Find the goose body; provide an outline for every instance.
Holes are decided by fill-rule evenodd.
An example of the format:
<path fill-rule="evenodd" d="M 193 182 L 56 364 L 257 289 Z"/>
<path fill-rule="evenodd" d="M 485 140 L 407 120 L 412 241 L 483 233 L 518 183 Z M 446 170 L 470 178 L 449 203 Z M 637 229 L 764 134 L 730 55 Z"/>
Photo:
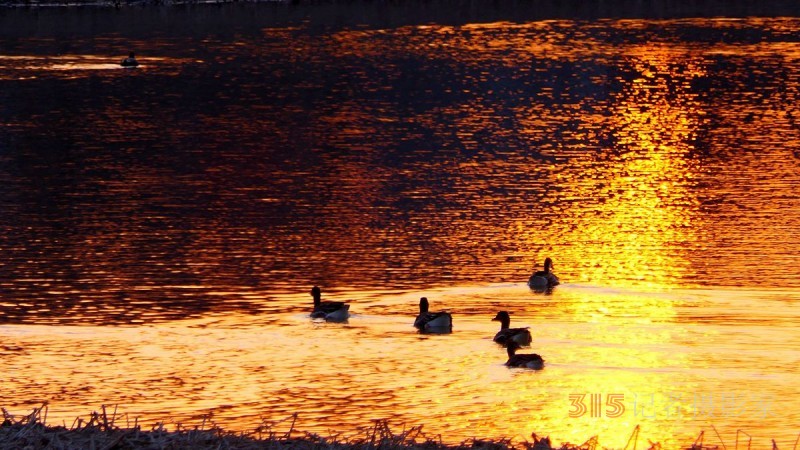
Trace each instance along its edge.
<path fill-rule="evenodd" d="M 528 281 L 528 286 L 533 290 L 539 292 L 543 292 L 551 290 L 560 283 L 558 278 L 552 271 L 552 259 L 548 257 L 545 259 L 544 270 L 538 271 L 531 275 Z"/>
<path fill-rule="evenodd" d="M 426 297 L 422 297 L 419 304 L 420 310 L 419 314 L 414 322 L 414 326 L 423 332 L 443 332 L 448 333 L 452 331 L 452 315 L 449 313 L 444 311 L 436 312 L 429 312 L 429 303 Z"/>
<path fill-rule="evenodd" d="M 134 52 L 130 52 L 129 56 L 127 58 L 123 59 L 121 63 L 119 64 L 123 67 L 135 67 L 139 65 L 138 61 L 135 59 L 135 55 Z"/>
<path fill-rule="evenodd" d="M 321 291 L 319 287 L 315 286 L 311 289 L 311 294 L 314 300 L 314 307 L 311 314 L 311 318 L 322 318 L 328 321 L 337 322 L 346 321 L 349 317 L 349 305 L 343 302 L 337 302 L 321 301 Z"/>
<path fill-rule="evenodd" d="M 540 370 L 544 368 L 544 360 L 539 354 L 516 354 L 516 351 L 519 347 L 518 343 L 511 341 L 507 347 L 508 361 L 504 364 L 509 367 L 526 368 L 537 370 Z"/>
<path fill-rule="evenodd" d="M 492 320 L 501 322 L 501 329 L 496 334 L 493 339 L 496 343 L 507 347 L 510 342 L 514 342 L 521 347 L 530 346 L 532 339 L 531 334 L 527 327 L 525 328 L 510 328 L 510 314 L 506 311 L 500 311 Z"/>

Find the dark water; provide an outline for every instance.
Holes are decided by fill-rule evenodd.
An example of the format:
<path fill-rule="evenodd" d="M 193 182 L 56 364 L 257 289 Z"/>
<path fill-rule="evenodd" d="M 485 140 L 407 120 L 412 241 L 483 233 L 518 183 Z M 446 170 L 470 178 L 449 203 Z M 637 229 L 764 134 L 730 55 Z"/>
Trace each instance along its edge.
<path fill-rule="evenodd" d="M 111 33 L 67 39 L 42 35 L 4 37 L 2 112 L 3 289 L 14 308 L 1 312 L 6 321 L 68 320 L 78 317 L 95 321 L 87 307 L 113 307 L 96 321 L 140 319 L 139 301 L 160 308 L 167 317 L 216 309 L 221 299 L 208 293 L 228 291 L 223 308 L 247 308 L 275 291 L 292 292 L 315 283 L 337 288 L 414 288 L 458 283 L 520 281 L 548 255 L 557 255 L 557 268 L 569 279 L 612 285 L 648 283 L 671 286 L 749 286 L 756 271 L 759 285 L 797 288 L 798 164 L 796 19 L 744 19 L 611 20 L 404 26 L 399 28 L 267 27 L 244 34 L 223 30 L 205 35 L 173 36 L 158 27 L 133 39 Z M 112 67 L 128 49 L 137 50 L 143 67 L 129 72 Z"/>
<path fill-rule="evenodd" d="M 22 381 L 42 367 L 62 367 L 65 348 L 95 349 L 66 355 L 71 375 L 59 375 L 12 399 L 16 407 L 59 398 L 67 416 L 115 399 L 142 415 L 221 413 L 233 427 L 256 427 L 255 418 L 308 411 L 307 429 L 325 429 L 334 412 L 355 425 L 389 415 L 415 423 L 435 416 L 436 430 L 460 439 L 477 431 L 498 437 L 551 430 L 576 442 L 599 428 L 625 438 L 637 421 L 577 424 L 565 419 L 571 393 L 584 392 L 666 395 L 663 386 L 691 395 L 725 396 L 737 384 L 767 393 L 781 411 L 796 409 L 796 334 L 789 325 L 798 317 L 800 138 L 800 19 L 790 17 L 704 18 L 685 14 L 598 18 L 595 10 L 539 17 L 529 8 L 515 17 L 503 8 L 447 11 L 447 5 L 389 13 L 376 6 L 338 10 L 332 6 L 232 5 L 170 9 L 98 10 L 7 10 L 0 12 L 0 315 L 5 342 L 3 359 Z M 438 307 L 453 307 L 464 315 L 453 368 L 430 378 L 460 389 L 409 391 L 414 377 L 391 381 L 392 369 L 418 373 L 424 349 L 408 350 L 419 339 L 408 328 L 418 297 L 432 290 L 444 296 Z M 518 424 L 520 404 L 499 353 L 484 339 L 495 331 L 487 318 L 498 309 L 516 309 L 522 322 L 544 327 L 543 346 L 555 363 L 548 378 L 527 378 L 522 398 L 547 405 Z M 109 332 L 127 383 L 87 394 L 63 394 L 56 386 L 84 377 L 83 367 L 107 367 L 96 339 Z M 340 327 L 307 327 L 308 289 L 316 283 L 328 296 L 353 299 L 358 317 L 342 336 Z M 740 416 L 710 422 L 789 439 L 797 415 L 759 420 Z M 532 295 L 522 283 L 550 255 L 565 285 L 548 298 Z M 317 340 L 339 340 L 343 348 L 331 352 L 342 364 L 318 366 L 297 380 L 295 372 L 320 350 Z M 695 417 L 689 421 L 656 420 L 654 437 L 689 436 L 708 424 Z M 344 373 L 351 396 L 328 390 L 308 398 L 302 387 Z M 448 401 L 483 420 L 449 420 Z M 373 356 L 392 351 L 385 376 L 375 374 Z M 133 49 L 142 65 L 133 71 L 116 66 Z M 170 370 L 178 388 L 158 376 L 178 358 L 187 364 Z M 420 399 L 440 394 L 443 403 L 435 409 Z M 282 362 L 264 363 L 277 354 L 293 354 Z M 286 406 L 265 413 L 264 402 Z M 217 387 L 192 395 L 204 382 Z M 478 383 L 468 374 L 488 370 Z M 306 330 L 294 337 L 287 325 Z M 273 346 L 254 336 L 271 335 Z M 291 352 L 295 341 L 307 350 Z M 361 344 L 365 353 L 346 351 Z"/>

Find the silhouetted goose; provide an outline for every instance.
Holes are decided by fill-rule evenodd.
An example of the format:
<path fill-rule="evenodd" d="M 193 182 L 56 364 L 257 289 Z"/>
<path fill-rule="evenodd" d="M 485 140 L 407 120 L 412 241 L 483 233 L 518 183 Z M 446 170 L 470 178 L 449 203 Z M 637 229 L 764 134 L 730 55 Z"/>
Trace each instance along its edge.
<path fill-rule="evenodd" d="M 529 346 L 532 340 L 532 338 L 528 328 L 510 328 L 510 314 L 506 311 L 500 311 L 492 320 L 501 322 L 501 327 L 499 332 L 497 332 L 493 340 L 500 345 L 507 346 L 509 342 L 515 342 L 521 346 Z"/>
<path fill-rule="evenodd" d="M 139 65 L 138 61 L 136 60 L 134 52 L 130 52 L 128 57 L 122 60 L 120 64 L 121 66 L 126 67 L 135 67 Z"/>
<path fill-rule="evenodd" d="M 507 353 L 509 358 L 505 364 L 506 366 L 511 367 L 530 368 L 528 369 L 540 370 L 544 368 L 544 360 L 539 354 L 516 354 L 516 350 L 520 348 L 520 347 L 517 343 L 512 341 L 507 347 Z"/>
<path fill-rule="evenodd" d="M 529 279 L 528 284 L 531 289 L 540 292 L 551 290 L 560 283 L 558 277 L 552 273 L 552 259 L 549 257 L 545 259 L 544 270 L 535 272 Z"/>
<path fill-rule="evenodd" d="M 311 318 L 323 318 L 328 321 L 343 321 L 349 319 L 349 305 L 342 302 L 321 301 L 321 291 L 319 287 L 315 286 L 311 289 L 311 294 L 314 300 L 314 308 L 311 314 Z"/>
<path fill-rule="evenodd" d="M 415 327 L 424 332 L 448 332 L 452 331 L 452 317 L 450 313 L 444 311 L 436 312 L 429 312 L 429 303 L 426 297 L 421 297 L 419 304 L 420 311 L 414 323 Z"/>

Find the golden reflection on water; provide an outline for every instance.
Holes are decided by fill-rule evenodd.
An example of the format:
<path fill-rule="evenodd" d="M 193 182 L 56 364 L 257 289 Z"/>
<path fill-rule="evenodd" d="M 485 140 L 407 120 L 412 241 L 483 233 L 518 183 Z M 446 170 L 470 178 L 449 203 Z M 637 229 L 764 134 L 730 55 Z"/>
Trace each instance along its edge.
<path fill-rule="evenodd" d="M 713 424 L 727 437 L 739 427 L 758 437 L 790 438 L 792 421 L 799 417 L 791 408 L 797 377 L 791 371 L 799 338 L 785 339 L 792 323 L 800 317 L 796 292 L 790 309 L 775 302 L 787 295 L 779 291 L 757 299 L 749 292 L 686 291 L 668 294 L 563 286 L 552 296 L 531 295 L 522 284 L 444 289 L 426 292 L 437 306 L 454 312 L 454 334 L 421 336 L 412 326 L 419 293 L 357 292 L 326 296 L 331 299 L 350 299 L 353 316 L 346 325 L 314 322 L 304 313 L 286 312 L 246 316 L 227 314 L 160 324 L 123 327 L 85 327 L 18 325 L 0 325 L 3 342 L 15 342 L 0 348 L 0 360 L 9 376 L 5 381 L 7 407 L 17 414 L 40 402 L 50 402 L 50 421 L 68 423 L 102 404 L 111 405 L 148 426 L 159 421 L 192 427 L 204 419 L 230 429 L 252 430 L 266 422 L 279 432 L 288 430 L 290 417 L 297 412 L 296 430 L 354 436 L 378 419 L 387 419 L 394 429 L 424 424 L 424 431 L 452 443 L 475 437 L 507 437 L 519 442 L 534 433 L 579 443 L 597 434 L 602 445 L 621 449 L 636 425 L 642 426 L 642 436 L 674 448 Z M 547 366 L 541 372 L 504 368 L 505 351 L 490 341 L 497 327 L 490 319 L 499 307 L 513 311 L 513 326 L 530 326 L 535 339 L 531 350 L 543 355 Z M 712 406 L 743 387 L 764 397 L 741 396 L 734 399 L 739 416 L 717 404 L 716 417 L 697 408 Z M 310 302 L 306 292 L 279 301 L 285 311 Z M 760 400 L 769 406 L 773 420 L 766 424 L 755 420 Z M 728 327 L 723 310 L 729 318 L 748 317 L 766 322 Z M 573 397 L 583 395 L 585 413 L 573 417 Z M 610 414 L 614 394 L 624 409 L 616 418 Z M 693 316 L 701 303 L 710 315 L 705 323 Z"/>
<path fill-rule="evenodd" d="M 120 62 L 126 55 L 115 57 L 111 55 L 79 54 L 61 54 L 44 57 L 39 55 L 0 55 L 0 79 L 11 80 L 30 80 L 45 76 L 53 76 L 65 79 L 76 79 L 99 74 L 106 71 L 116 74 L 128 74 L 132 72 L 148 70 L 176 75 L 181 66 L 189 64 L 203 64 L 203 60 L 193 60 L 189 58 L 168 58 L 151 55 L 144 57 L 138 56 L 137 60 L 140 64 L 134 70 L 120 66 Z"/>
<path fill-rule="evenodd" d="M 783 21 L 699 20 L 598 22 L 578 29 L 570 21 L 552 21 L 529 24 L 506 23 L 472 24 L 461 27 L 428 25 L 391 30 L 360 30 L 335 33 L 323 48 L 335 57 L 357 57 L 366 59 L 419 57 L 431 60 L 456 61 L 475 70 L 464 75 L 485 90 L 461 89 L 454 84 L 452 93 L 466 95 L 469 100 L 444 108 L 425 111 L 409 119 L 415 123 L 452 133 L 461 149 L 481 155 L 500 155 L 510 141 L 522 139 L 504 158 L 479 158 L 457 165 L 466 182 L 465 191 L 490 192 L 496 188 L 530 206 L 528 214 L 513 204 L 503 209 L 501 196 L 477 195 L 465 201 L 465 211 L 474 211 L 487 232 L 459 223 L 447 230 L 437 229 L 454 248 L 484 238 L 487 246 L 502 248 L 491 236 L 514 236 L 520 248 L 490 253 L 472 248 L 475 262 L 519 272 L 556 253 L 572 279 L 602 284 L 620 284 L 666 288 L 706 283 L 709 264 L 718 265 L 725 284 L 739 284 L 733 270 L 721 266 L 747 266 L 745 261 L 728 257 L 710 262 L 703 257 L 707 239 L 728 233 L 706 220 L 705 178 L 712 174 L 729 196 L 750 196 L 736 189 L 738 176 L 762 176 L 730 160 L 730 176 L 723 179 L 701 158 L 708 146 L 708 130 L 722 112 L 697 86 L 716 74 L 707 69 L 716 52 L 756 58 L 793 58 L 793 43 L 775 42 L 741 46 L 658 40 L 646 43 L 616 43 L 607 25 L 621 33 L 646 33 L 655 26 L 681 33 L 683 28 L 742 29 L 765 27 L 779 36 L 785 28 Z M 621 86 L 610 104 L 588 104 L 580 95 L 593 95 L 596 91 L 572 93 L 569 84 L 558 79 L 540 85 L 526 86 L 526 98 L 509 114 L 492 101 L 505 83 L 524 83 L 532 74 L 593 59 L 626 67 L 622 73 L 569 73 L 600 89 L 617 84 Z M 779 122 L 796 107 L 779 99 L 775 115 L 764 116 L 792 136 L 798 133 Z M 453 260 L 456 277 L 469 275 L 470 260 Z M 516 71 L 506 79 L 481 67 L 507 66 Z M 779 150 L 773 156 L 780 169 L 796 170 L 796 155 L 777 163 Z M 783 189 L 778 180 L 770 186 L 776 194 Z M 432 198 L 436 192 L 424 191 L 422 197 Z M 540 154 L 534 159 L 523 155 L 534 151 Z M 355 113 L 348 120 L 367 120 Z M 789 82 L 789 92 L 796 91 L 796 83 Z M 740 102 L 740 116 L 749 107 Z M 388 114 L 393 111 L 380 110 L 372 113 Z"/>
<path fill-rule="evenodd" d="M 603 201 L 587 203 L 586 208 L 576 214 L 582 222 L 566 236 L 566 242 L 601 243 L 607 252 L 587 253 L 584 246 L 565 247 L 558 256 L 568 260 L 582 260 L 581 280 L 605 284 L 623 277 L 642 288 L 667 288 L 685 283 L 680 280 L 692 269 L 688 255 L 663 250 L 677 243 L 693 243 L 699 238 L 697 226 L 698 202 L 689 187 L 696 177 L 690 156 L 693 138 L 704 124 L 702 110 L 691 90 L 690 82 L 693 77 L 703 75 L 702 67 L 690 60 L 685 50 L 657 45 L 628 48 L 624 52 L 638 75 L 623 90 L 621 101 L 616 105 L 612 124 L 616 140 L 614 149 L 608 148 L 598 150 L 610 155 L 602 166 L 592 165 L 575 178 L 589 181 L 577 183 L 579 197 L 600 197 Z"/>
<path fill-rule="evenodd" d="M 34 233 L 11 227 L 9 275 L 0 281 L 10 293 L 0 305 L 2 345 L 0 363 L 12 375 L 4 387 L 15 410 L 50 401 L 52 417 L 67 421 L 101 404 L 112 404 L 151 423 L 164 419 L 196 423 L 205 415 L 227 428 L 249 430 L 299 414 L 297 430 L 354 433 L 378 419 L 390 419 L 396 427 L 420 425 L 452 442 L 475 437 L 527 439 L 532 431 L 579 443 L 598 433 L 604 445 L 621 447 L 636 425 L 643 425 L 642 436 L 667 443 L 685 442 L 712 423 L 727 435 L 738 427 L 766 437 L 789 438 L 796 423 L 797 292 L 722 289 L 718 286 L 752 284 L 741 275 L 754 253 L 771 262 L 776 286 L 796 287 L 798 137 L 797 48 L 791 41 L 740 45 L 686 42 L 671 35 L 685 29 L 766 29 L 778 37 L 798 28 L 796 20 L 752 21 L 559 21 L 407 27 L 304 35 L 304 29 L 265 29 L 260 36 L 208 37 L 201 42 L 217 52 L 199 69 L 176 41 L 161 43 L 174 55 L 127 79 L 131 83 L 102 105 L 52 122 L 90 156 L 73 164 L 65 188 L 56 175 L 51 192 L 39 193 L 39 171 L 7 176 L 16 195 L 35 194 L 11 204 Z M 514 325 L 533 327 L 535 347 L 548 363 L 541 373 L 506 369 L 504 351 L 490 342 L 497 325 L 489 320 L 500 308 L 514 311 Z M 724 396 L 741 387 L 765 395 L 777 414 L 762 422 L 746 402 L 749 415 L 714 417 L 695 413 L 694 396 Z M 21 63 L 13 58 L 0 59 L 5 76 L 103 77 L 103 57 L 87 55 L 73 61 Z M 420 336 L 411 326 L 421 294 L 455 314 L 455 333 L 445 336 Z M 307 319 L 309 285 L 321 284 L 328 299 L 352 301 L 354 317 L 346 324 L 317 323 Z M 521 283 L 546 256 L 553 256 L 563 283 L 551 296 L 534 295 Z M 579 417 L 569 416 L 572 396 L 599 396 L 601 407 Z M 621 395 L 627 410 L 621 417 L 609 417 L 605 406 L 612 395 Z M 37 128 L 36 115 L 28 122 L 13 122 L 8 129 Z M 179 82 L 159 91 L 161 82 L 179 73 Z M 62 321 L 126 326 L 64 326 Z M 711 293 L 677 288 L 712 286 Z"/>

